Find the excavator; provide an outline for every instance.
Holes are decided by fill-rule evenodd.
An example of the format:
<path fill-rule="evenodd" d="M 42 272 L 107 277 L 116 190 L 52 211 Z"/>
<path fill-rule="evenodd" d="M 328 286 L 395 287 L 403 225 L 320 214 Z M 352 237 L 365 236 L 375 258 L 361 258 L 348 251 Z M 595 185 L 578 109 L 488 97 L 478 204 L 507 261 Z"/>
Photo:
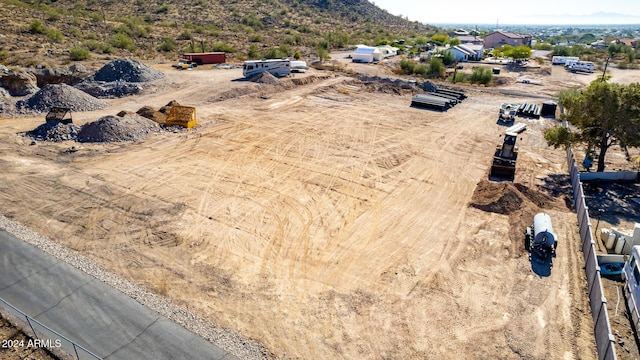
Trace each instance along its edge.
<path fill-rule="evenodd" d="M 516 163 L 518 153 L 518 149 L 516 145 L 517 134 L 508 132 L 504 135 L 504 140 L 502 144 L 497 145 L 494 155 L 489 177 L 493 179 L 513 181 L 515 177 Z"/>

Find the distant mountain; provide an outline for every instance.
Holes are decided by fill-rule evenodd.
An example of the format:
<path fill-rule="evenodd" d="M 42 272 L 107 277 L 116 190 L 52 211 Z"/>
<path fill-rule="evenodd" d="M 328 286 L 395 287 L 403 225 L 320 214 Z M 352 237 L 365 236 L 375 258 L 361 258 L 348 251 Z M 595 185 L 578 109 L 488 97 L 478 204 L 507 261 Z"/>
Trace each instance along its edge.
<path fill-rule="evenodd" d="M 532 24 L 613 24 L 640 24 L 640 16 L 631 15 L 607 12 L 598 12 L 593 14 L 581 15 L 572 15 L 568 14 L 560 15 L 541 15 L 523 16 L 518 18 L 518 22 Z"/>

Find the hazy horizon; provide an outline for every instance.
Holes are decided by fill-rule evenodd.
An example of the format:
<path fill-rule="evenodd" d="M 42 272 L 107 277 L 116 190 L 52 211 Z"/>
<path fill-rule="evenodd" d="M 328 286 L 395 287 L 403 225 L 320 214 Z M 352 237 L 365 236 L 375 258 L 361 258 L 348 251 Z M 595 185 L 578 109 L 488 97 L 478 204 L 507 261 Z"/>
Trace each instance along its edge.
<path fill-rule="evenodd" d="M 534 8 L 529 4 L 513 2 L 505 6 L 488 6 L 472 0 L 458 0 L 453 8 L 447 2 L 426 4 L 408 0 L 379 0 L 370 2 L 394 15 L 399 15 L 413 21 L 435 25 L 439 24 L 518 25 L 640 25 L 640 1 L 631 3 L 626 0 L 611 0 L 605 3 L 601 1 L 587 0 L 566 0 L 562 2 L 547 0 L 538 0 Z"/>

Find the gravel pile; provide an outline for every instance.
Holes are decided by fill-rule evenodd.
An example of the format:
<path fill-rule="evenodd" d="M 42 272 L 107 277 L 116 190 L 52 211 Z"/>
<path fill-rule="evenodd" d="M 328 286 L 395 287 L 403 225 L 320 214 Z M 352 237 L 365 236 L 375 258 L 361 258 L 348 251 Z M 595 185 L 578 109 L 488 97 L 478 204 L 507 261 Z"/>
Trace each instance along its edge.
<path fill-rule="evenodd" d="M 40 140 L 57 142 L 69 140 L 76 140 L 77 137 L 80 130 L 79 126 L 72 124 L 65 124 L 58 122 L 47 122 L 42 124 L 33 130 L 26 133 L 26 135 L 36 140 Z"/>
<path fill-rule="evenodd" d="M 118 290 L 150 309 L 166 317 L 230 353 L 240 358 L 249 360 L 258 359 L 270 359 L 275 357 L 260 344 L 228 329 L 221 328 L 195 315 L 188 310 L 177 305 L 165 298 L 151 293 L 139 286 L 111 272 L 82 255 L 50 240 L 0 214 L 0 228 L 29 243 L 57 258 L 109 285 Z M 87 334 L 90 336 L 97 336 L 100 334 Z"/>
<path fill-rule="evenodd" d="M 117 59 L 105 65 L 94 74 L 94 80 L 97 81 L 112 82 L 116 81 L 133 82 L 147 82 L 159 79 L 165 77 L 164 73 L 154 69 L 135 60 L 127 58 L 122 59 Z"/>
<path fill-rule="evenodd" d="M 270 73 L 266 71 L 247 79 L 249 80 L 249 81 L 263 84 L 276 85 L 280 83 L 280 79 L 279 79 Z"/>
<path fill-rule="evenodd" d="M 39 91 L 27 99 L 16 103 L 16 108 L 31 110 L 38 112 L 48 112 L 52 106 L 68 107 L 73 111 L 88 111 L 100 109 L 107 107 L 107 103 L 71 86 L 64 84 L 47 84 Z"/>
<path fill-rule="evenodd" d="M 142 86 L 137 83 L 133 82 L 118 81 L 110 82 L 85 80 L 85 81 L 75 85 L 75 87 L 97 98 L 117 98 L 137 94 L 143 89 Z"/>
<path fill-rule="evenodd" d="M 82 126 L 81 130 L 78 132 L 77 141 L 82 142 L 114 142 L 133 141 L 142 139 L 150 133 L 160 131 L 160 127 L 156 122 L 135 114 L 125 113 L 120 116 L 107 115 L 94 122 L 88 123 Z"/>

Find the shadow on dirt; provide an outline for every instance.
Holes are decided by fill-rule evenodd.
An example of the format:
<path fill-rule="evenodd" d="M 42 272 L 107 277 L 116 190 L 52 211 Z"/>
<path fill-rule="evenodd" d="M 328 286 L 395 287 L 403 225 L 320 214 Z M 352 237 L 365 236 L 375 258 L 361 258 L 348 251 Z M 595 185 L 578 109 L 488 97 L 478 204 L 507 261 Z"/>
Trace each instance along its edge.
<path fill-rule="evenodd" d="M 540 255 L 535 252 L 531 252 L 529 258 L 531 264 L 531 268 L 533 272 L 537 275 L 541 277 L 549 277 L 551 274 L 551 270 L 553 266 L 552 256 L 544 256 L 544 257 Z"/>
<path fill-rule="evenodd" d="M 594 181 L 583 183 L 586 204 L 589 209 L 590 216 L 594 221 L 602 220 L 612 225 L 619 225 L 623 221 L 634 223 L 640 216 L 640 184 L 629 182 L 604 182 Z"/>

